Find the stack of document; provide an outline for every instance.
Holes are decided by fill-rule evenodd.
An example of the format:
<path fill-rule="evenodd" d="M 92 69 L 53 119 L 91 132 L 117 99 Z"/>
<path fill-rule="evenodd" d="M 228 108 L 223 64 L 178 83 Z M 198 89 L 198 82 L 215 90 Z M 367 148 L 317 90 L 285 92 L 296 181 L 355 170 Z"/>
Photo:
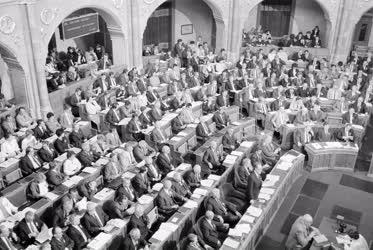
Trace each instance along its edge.
<path fill-rule="evenodd" d="M 231 155 L 238 156 L 242 156 L 243 154 L 243 152 L 239 151 L 233 151 L 232 150 Z"/>
<path fill-rule="evenodd" d="M 239 241 L 233 239 L 228 237 L 224 242 L 223 245 L 227 246 L 231 248 L 236 249 L 239 247 L 240 243 Z"/>
<path fill-rule="evenodd" d="M 254 141 L 245 141 L 241 143 L 240 146 L 240 147 L 251 148 L 252 148 L 255 143 Z"/>
<path fill-rule="evenodd" d="M 237 228 L 230 228 L 228 234 L 228 236 L 235 237 L 240 237 L 242 236 L 242 232 L 241 231 L 236 229 Z"/>
<path fill-rule="evenodd" d="M 266 177 L 265 181 L 263 183 L 263 187 L 270 187 L 274 186 L 279 179 L 279 176 L 268 174 Z"/>
<path fill-rule="evenodd" d="M 196 188 L 198 189 L 195 189 L 193 193 L 198 194 L 202 196 L 206 196 L 208 194 L 208 190 L 200 188 Z"/>
<path fill-rule="evenodd" d="M 47 198 L 52 201 L 54 201 L 59 198 L 59 195 L 56 194 L 51 192 L 49 192 L 45 194 L 46 198 Z"/>
<path fill-rule="evenodd" d="M 184 137 L 180 137 L 176 136 L 170 139 L 173 141 L 178 142 L 182 140 L 183 138 Z"/>
<path fill-rule="evenodd" d="M 74 176 L 64 182 L 63 181 L 63 185 L 70 188 L 71 187 L 78 184 L 82 179 L 83 181 L 83 177 L 77 175 L 75 176 Z"/>
<path fill-rule="evenodd" d="M 262 209 L 252 206 L 250 206 L 247 210 L 246 212 L 250 215 L 254 216 L 255 217 L 259 217 L 261 215 L 262 211 Z"/>
<path fill-rule="evenodd" d="M 188 135 L 187 133 L 182 131 L 183 132 L 179 132 L 177 135 L 177 136 L 182 137 L 184 137 Z"/>
<path fill-rule="evenodd" d="M 296 156 L 290 154 L 286 154 L 284 155 L 279 159 L 282 161 L 291 163 L 295 158 L 296 160 Z"/>
<path fill-rule="evenodd" d="M 225 164 L 230 164 L 228 165 L 235 164 L 237 158 L 238 157 L 233 155 L 230 155 L 226 156 L 226 157 L 224 161 Z"/>
<path fill-rule="evenodd" d="M 258 198 L 266 201 L 270 200 L 271 196 L 271 195 L 260 192 L 258 196 Z"/>
<path fill-rule="evenodd" d="M 179 226 L 173 223 L 165 222 L 167 223 L 162 223 L 159 228 L 161 230 L 165 230 L 169 231 L 174 232 L 177 230 L 178 227 Z"/>
<path fill-rule="evenodd" d="M 262 187 L 264 188 L 261 188 L 260 192 L 266 194 L 273 195 L 275 191 L 276 190 L 272 188 L 268 188 Z"/>
<path fill-rule="evenodd" d="M 232 125 L 238 126 L 242 124 L 241 123 L 237 121 L 233 122 L 232 121 Z"/>
<path fill-rule="evenodd" d="M 152 190 L 159 192 L 163 187 L 163 183 L 158 183 L 154 184 L 154 186 L 152 188 Z"/>
<path fill-rule="evenodd" d="M 288 171 L 292 166 L 292 164 L 288 162 L 281 161 L 277 164 L 276 168 L 284 171 Z"/>
<path fill-rule="evenodd" d="M 312 145 L 316 150 L 317 148 L 317 150 L 322 148 L 322 146 L 318 143 L 313 143 Z"/>
<path fill-rule="evenodd" d="M 172 232 L 168 230 L 160 229 L 158 231 L 153 234 L 152 238 L 153 238 L 161 242 L 162 242 L 167 239 L 168 236 L 172 234 Z"/>
<path fill-rule="evenodd" d="M 122 178 L 131 179 L 136 175 L 136 174 L 130 171 L 125 172 L 122 176 Z"/>
<path fill-rule="evenodd" d="M 192 199 L 196 199 L 197 200 L 201 198 L 202 196 L 198 194 L 193 193 L 191 196 Z"/>
<path fill-rule="evenodd" d="M 212 187 L 214 183 L 214 180 L 208 179 L 204 180 L 202 180 L 200 181 L 202 186 L 207 187 Z"/>
<path fill-rule="evenodd" d="M 220 180 L 221 176 L 213 174 L 210 174 L 207 178 L 211 180 L 218 181 Z"/>
<path fill-rule="evenodd" d="M 240 234 L 247 234 L 251 231 L 251 227 L 250 224 L 237 224 L 235 228 L 237 230 L 240 232 L 242 233 Z"/>
<path fill-rule="evenodd" d="M 95 195 L 94 194 L 94 198 L 98 200 L 103 201 L 109 199 L 112 195 L 114 198 L 115 190 L 108 188 L 103 188 L 102 190 Z"/>
<path fill-rule="evenodd" d="M 198 208 L 198 203 L 192 200 L 188 200 L 187 202 L 183 204 L 183 207 L 190 208 L 188 209 Z"/>
<path fill-rule="evenodd" d="M 91 167 L 87 167 L 85 168 L 81 171 L 87 173 L 92 174 L 96 172 L 96 168 Z"/>
<path fill-rule="evenodd" d="M 88 245 L 87 247 L 90 249 L 96 250 L 101 249 L 105 249 L 105 245 L 106 247 L 108 243 L 109 244 L 112 238 L 111 234 L 103 233 L 102 232 L 94 238 Z"/>
<path fill-rule="evenodd" d="M 106 165 L 109 161 L 109 160 L 105 158 L 101 158 L 95 162 L 95 164 L 101 166 Z"/>
<path fill-rule="evenodd" d="M 185 171 L 190 168 L 191 168 L 191 164 L 183 163 L 181 164 L 176 168 L 181 171 Z"/>
<path fill-rule="evenodd" d="M 255 219 L 256 218 L 247 214 L 245 214 L 241 217 L 241 221 L 243 221 L 249 223 L 254 223 Z"/>
<path fill-rule="evenodd" d="M 148 195 L 142 195 L 139 199 L 138 197 L 138 201 L 139 203 L 145 205 L 143 204 L 148 204 L 152 202 L 153 202 L 153 197 Z"/>

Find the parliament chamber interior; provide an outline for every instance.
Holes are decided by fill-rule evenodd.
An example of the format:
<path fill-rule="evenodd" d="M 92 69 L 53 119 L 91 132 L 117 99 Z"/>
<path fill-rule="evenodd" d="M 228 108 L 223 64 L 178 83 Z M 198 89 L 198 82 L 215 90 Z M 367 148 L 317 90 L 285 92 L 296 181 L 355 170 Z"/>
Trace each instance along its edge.
<path fill-rule="evenodd" d="M 201 250 L 205 249 L 240 250 L 368 250 L 373 249 L 373 117 L 373 1 L 365 0 L 47 0 L 0 1 L 0 250 L 30 249 L 86 250 Z"/>

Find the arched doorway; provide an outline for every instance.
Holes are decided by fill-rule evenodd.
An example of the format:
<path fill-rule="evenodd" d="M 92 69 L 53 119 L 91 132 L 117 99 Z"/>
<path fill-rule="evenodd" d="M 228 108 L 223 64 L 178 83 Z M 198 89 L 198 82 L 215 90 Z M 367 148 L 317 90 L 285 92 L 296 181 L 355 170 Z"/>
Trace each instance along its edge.
<path fill-rule="evenodd" d="M 245 33 L 249 32 L 258 27 L 261 26 L 263 31 L 269 30 L 272 34 L 273 39 L 272 43 L 277 44 L 280 39 L 287 35 L 295 34 L 295 35 L 301 32 L 305 35 L 307 31 L 311 31 L 317 25 L 320 29 L 320 36 L 323 47 L 328 48 L 329 44 L 331 25 L 330 17 L 328 12 L 322 4 L 322 1 L 318 0 L 262 0 L 253 8 L 249 12 L 243 28 Z"/>
<path fill-rule="evenodd" d="M 372 30 L 373 26 L 372 27 L 373 21 L 373 9 L 371 9 L 366 12 L 363 15 L 360 19 L 355 26 L 355 27 L 352 39 L 352 48 L 363 49 L 368 49 L 368 47 L 373 47 L 373 34 Z"/>
<path fill-rule="evenodd" d="M 170 50 L 178 39 L 182 39 L 184 43 L 189 43 L 191 41 L 197 41 L 200 37 L 202 41 L 206 42 L 214 49 L 219 49 L 223 47 L 224 41 L 224 34 L 225 28 L 221 13 L 211 2 L 210 0 L 167 0 L 160 5 L 152 14 L 147 21 L 147 24 L 143 34 L 143 48 L 158 46 L 158 50 L 165 49 Z"/>

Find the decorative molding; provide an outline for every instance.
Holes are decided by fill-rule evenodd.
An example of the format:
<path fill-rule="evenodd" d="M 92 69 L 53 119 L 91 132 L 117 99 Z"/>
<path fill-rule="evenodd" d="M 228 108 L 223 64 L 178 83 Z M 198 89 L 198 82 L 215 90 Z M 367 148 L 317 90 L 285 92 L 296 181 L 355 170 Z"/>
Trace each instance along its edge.
<path fill-rule="evenodd" d="M 155 2 L 157 0 L 143 0 L 145 4 L 149 4 L 149 5 Z"/>
<path fill-rule="evenodd" d="M 123 7 L 124 1 L 125 0 L 112 0 L 115 8 L 117 9 L 121 9 Z"/>
<path fill-rule="evenodd" d="M 41 11 L 40 16 L 40 18 L 42 22 L 44 25 L 48 25 L 57 17 L 59 9 L 55 8 L 53 9 L 49 8 L 45 8 Z"/>
<path fill-rule="evenodd" d="M 14 29 L 15 31 L 16 24 L 12 17 L 10 16 L 5 15 L 0 18 L 0 31 L 4 34 L 8 35 L 12 33 L 13 33 Z"/>

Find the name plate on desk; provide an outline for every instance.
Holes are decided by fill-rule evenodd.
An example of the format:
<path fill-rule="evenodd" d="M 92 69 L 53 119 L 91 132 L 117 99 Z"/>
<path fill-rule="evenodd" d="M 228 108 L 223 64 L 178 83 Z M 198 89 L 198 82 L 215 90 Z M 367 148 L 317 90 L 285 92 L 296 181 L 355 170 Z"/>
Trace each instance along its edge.
<path fill-rule="evenodd" d="M 67 187 L 70 188 L 75 185 L 77 185 L 80 181 L 84 179 L 83 177 L 79 176 L 74 176 L 64 182 L 62 184 Z"/>
<path fill-rule="evenodd" d="M 95 250 L 104 249 L 107 244 L 109 244 L 112 238 L 111 234 L 103 233 L 102 232 L 94 238 L 87 246 L 90 249 Z"/>
<path fill-rule="evenodd" d="M 0 168 L 8 168 L 19 162 L 19 159 L 13 158 L 11 158 L 6 161 L 0 164 Z"/>
<path fill-rule="evenodd" d="M 100 201 L 103 201 L 108 199 L 112 196 L 114 196 L 115 192 L 115 190 L 108 188 L 103 188 L 102 190 L 95 195 L 94 194 L 94 198 Z"/>
<path fill-rule="evenodd" d="M 143 205 L 147 204 L 151 204 L 149 203 L 153 202 L 154 198 L 152 196 L 148 195 L 142 195 L 139 199 L 138 197 L 138 202 Z"/>

